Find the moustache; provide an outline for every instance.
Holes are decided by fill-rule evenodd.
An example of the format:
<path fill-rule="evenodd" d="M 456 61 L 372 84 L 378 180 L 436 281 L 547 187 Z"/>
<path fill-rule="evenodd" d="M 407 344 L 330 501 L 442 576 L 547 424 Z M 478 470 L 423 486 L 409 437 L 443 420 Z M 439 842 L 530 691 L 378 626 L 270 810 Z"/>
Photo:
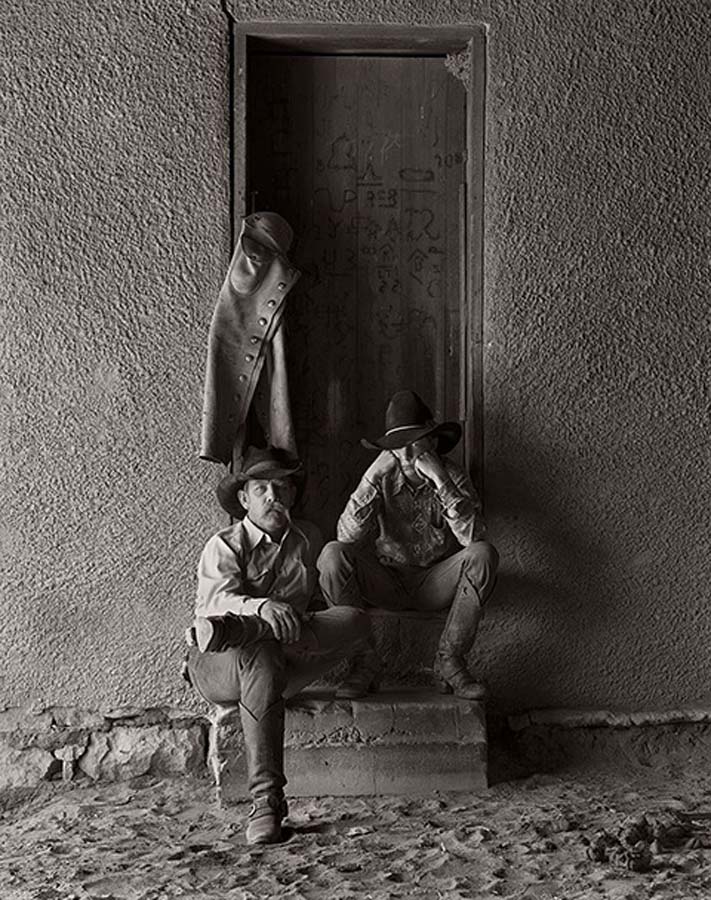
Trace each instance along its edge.
<path fill-rule="evenodd" d="M 269 506 L 268 511 L 270 512 L 275 511 L 280 513 L 290 520 L 290 513 L 288 508 L 278 501 L 273 501 Z"/>

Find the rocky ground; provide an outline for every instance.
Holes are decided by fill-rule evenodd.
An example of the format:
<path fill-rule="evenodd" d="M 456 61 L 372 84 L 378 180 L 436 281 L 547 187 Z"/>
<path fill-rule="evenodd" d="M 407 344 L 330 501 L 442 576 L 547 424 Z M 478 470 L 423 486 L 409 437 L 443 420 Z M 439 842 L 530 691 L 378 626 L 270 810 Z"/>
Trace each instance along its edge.
<path fill-rule="evenodd" d="M 431 898 L 437 900 L 510 897 L 531 900 L 576 900 L 580 898 L 657 898 L 661 900 L 711 898 L 711 773 L 700 771 L 682 776 L 662 771 L 613 772 L 608 769 L 557 776 L 537 775 L 498 783 L 482 796 L 455 794 L 406 797 L 293 799 L 284 844 L 254 849 L 245 844 L 242 827 L 247 804 L 224 810 L 217 808 L 212 787 L 206 780 L 142 777 L 131 782 L 102 785 L 78 782 L 45 784 L 40 790 L 8 798 L 0 820 L 0 899 L 5 900 L 162 900 L 172 898 L 247 900 L 254 898 Z"/>

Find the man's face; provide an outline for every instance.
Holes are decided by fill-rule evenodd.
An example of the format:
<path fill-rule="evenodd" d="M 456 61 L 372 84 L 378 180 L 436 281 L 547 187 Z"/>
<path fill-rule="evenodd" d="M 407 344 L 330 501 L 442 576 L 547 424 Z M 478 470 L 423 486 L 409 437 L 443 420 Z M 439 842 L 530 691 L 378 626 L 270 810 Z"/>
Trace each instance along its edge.
<path fill-rule="evenodd" d="M 290 520 L 289 511 L 294 501 L 295 495 L 295 487 L 289 478 L 278 478 L 274 479 L 250 479 L 238 493 L 239 499 L 252 522 L 271 536 L 278 536 L 284 531 Z"/>
<path fill-rule="evenodd" d="M 436 452 L 437 441 L 432 437 L 426 436 L 403 447 L 392 451 L 396 457 L 404 474 L 411 480 L 417 482 L 424 480 L 415 467 L 415 461 L 422 453 L 429 452 Z"/>

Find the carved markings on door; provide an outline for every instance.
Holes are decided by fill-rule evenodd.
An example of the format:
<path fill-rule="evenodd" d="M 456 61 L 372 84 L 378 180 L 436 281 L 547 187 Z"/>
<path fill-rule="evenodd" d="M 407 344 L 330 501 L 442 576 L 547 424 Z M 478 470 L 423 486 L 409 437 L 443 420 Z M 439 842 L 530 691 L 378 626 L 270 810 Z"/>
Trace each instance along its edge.
<path fill-rule="evenodd" d="M 248 75 L 248 191 L 256 191 L 256 206 L 281 212 L 292 224 L 298 239 L 292 256 L 305 274 L 290 299 L 287 317 L 294 414 L 300 449 L 309 466 L 311 484 L 306 511 L 325 528 L 330 528 L 370 456 L 358 445 L 360 436 L 381 434 L 385 404 L 395 389 L 414 387 L 435 407 L 438 416 L 457 418 L 459 398 L 459 191 L 465 164 L 465 94 L 462 85 L 448 74 L 441 59 L 405 57 L 389 58 L 253 56 Z"/>

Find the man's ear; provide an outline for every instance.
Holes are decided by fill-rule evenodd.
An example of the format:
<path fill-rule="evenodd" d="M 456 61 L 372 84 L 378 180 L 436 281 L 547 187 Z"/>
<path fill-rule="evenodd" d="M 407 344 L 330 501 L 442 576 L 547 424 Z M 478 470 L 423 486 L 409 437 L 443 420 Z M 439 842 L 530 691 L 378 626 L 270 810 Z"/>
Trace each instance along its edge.
<path fill-rule="evenodd" d="M 248 494 L 245 488 L 240 488 L 237 493 L 238 499 L 242 506 L 246 509 L 248 509 L 249 503 L 249 499 Z"/>

